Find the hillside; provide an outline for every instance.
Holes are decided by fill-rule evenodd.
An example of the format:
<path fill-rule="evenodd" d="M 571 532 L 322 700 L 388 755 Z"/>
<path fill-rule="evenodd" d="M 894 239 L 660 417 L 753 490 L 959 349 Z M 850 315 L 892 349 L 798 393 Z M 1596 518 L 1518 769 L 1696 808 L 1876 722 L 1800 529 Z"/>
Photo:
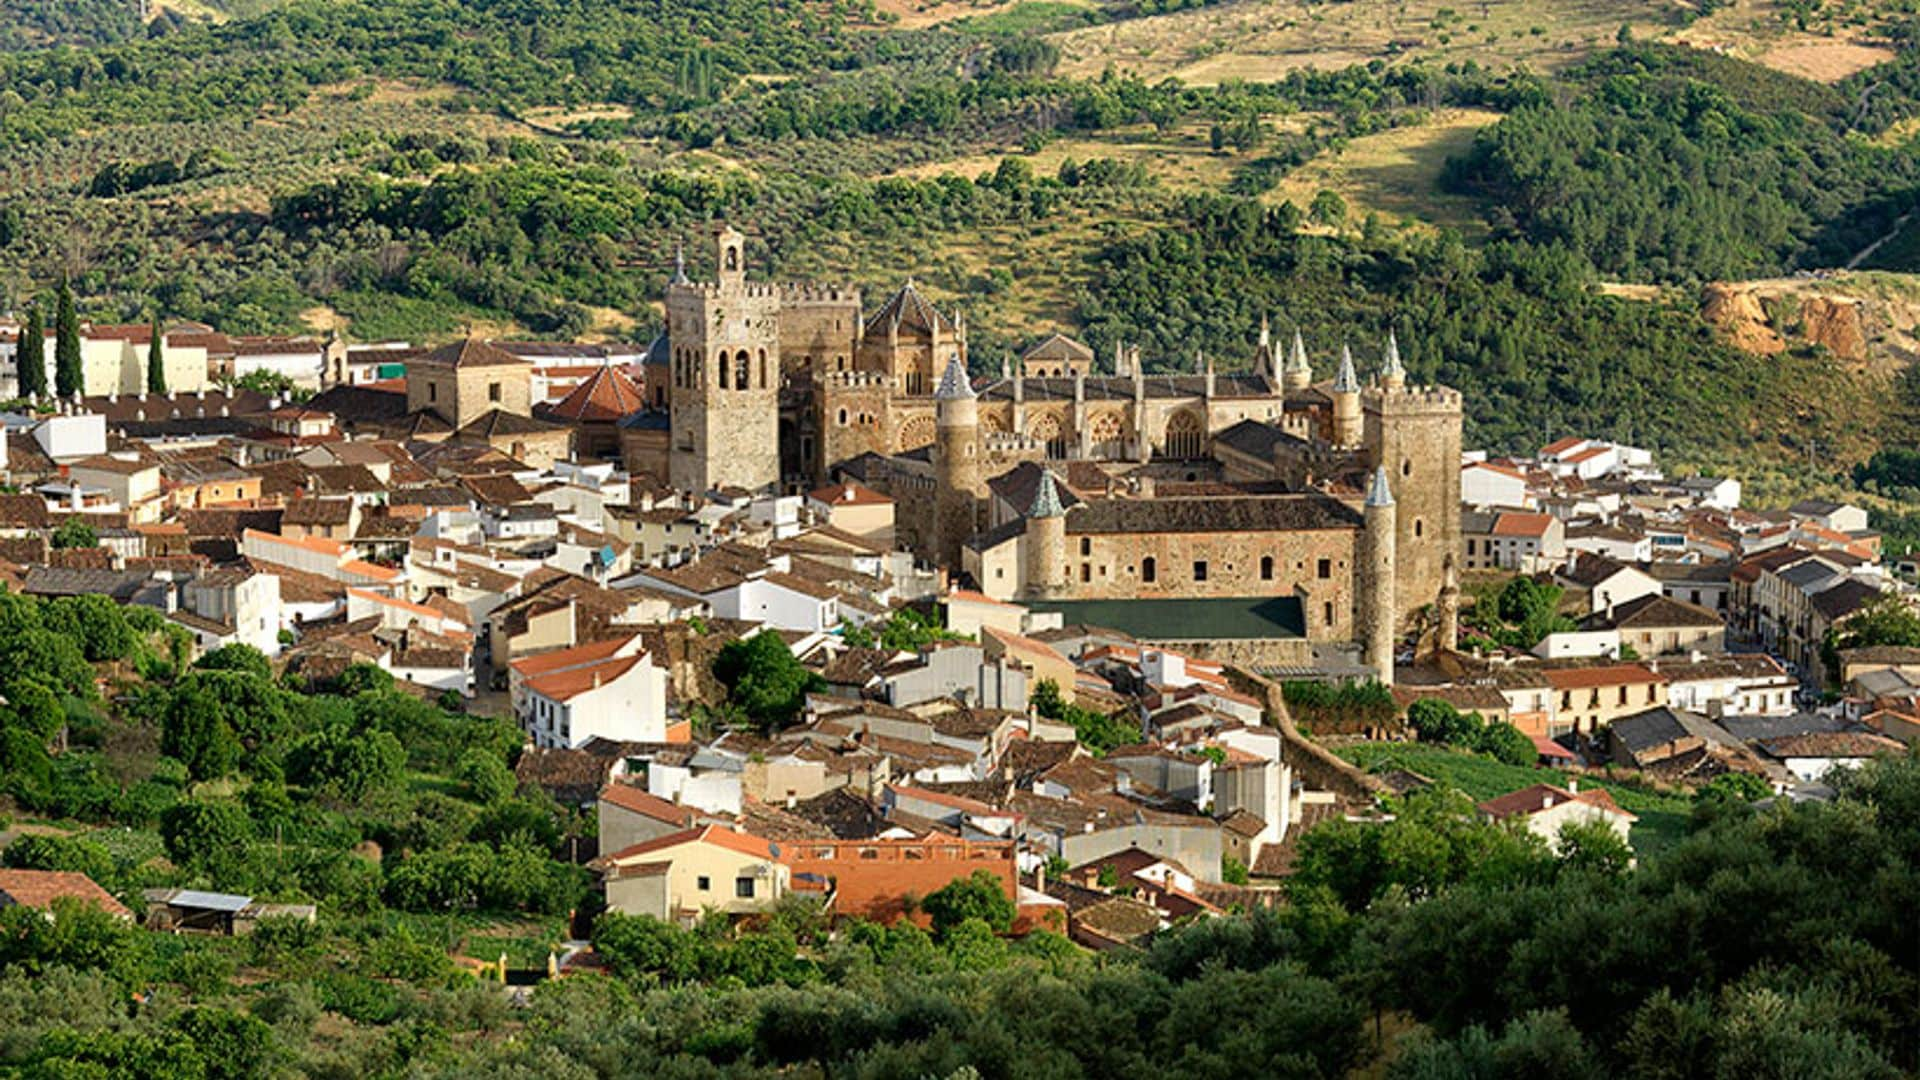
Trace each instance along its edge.
<path fill-rule="evenodd" d="M 90 314 L 124 320 L 157 309 L 244 332 L 342 326 L 353 336 L 438 338 L 475 325 L 517 335 L 647 336 L 674 242 L 725 216 L 756 234 L 755 258 L 776 275 L 847 277 L 873 291 L 912 275 L 940 300 L 965 305 L 983 367 L 1040 334 L 1066 328 L 1106 350 L 1119 336 L 1148 345 L 1152 364 L 1179 365 L 1199 346 L 1229 365 L 1244 361 L 1260 314 L 1308 327 L 1320 356 L 1400 326 L 1474 398 L 1474 438 L 1513 450 L 1566 423 L 1654 444 L 1686 463 L 1796 474 L 1807 435 L 1856 462 L 1880 445 L 1833 404 L 1879 395 L 1908 357 L 1870 339 L 1867 358 L 1835 364 L 1804 340 L 1756 357 L 1713 333 L 1696 300 L 1706 279 L 1765 279 L 1839 264 L 1886 235 L 1866 265 L 1902 269 L 1913 244 L 1901 224 L 1920 179 L 1912 144 L 1913 59 L 1801 79 L 1776 49 L 1892 40 L 1891 24 L 1786 27 L 1779 9 L 1738 3 L 1699 20 L 1675 5 L 1546 0 L 1487 12 L 1374 2 L 1312 7 L 1252 0 L 1216 5 L 798 1 L 775 8 L 729 0 L 548 7 L 530 0 L 295 0 L 161 5 L 167 24 L 81 54 L 25 50 L 1 57 L 0 296 L 14 306 L 70 273 Z M 1182 287 L 1134 288 L 1126 269 L 1159 234 L 1220 227 L 1219 199 L 1256 203 L 1312 243 L 1220 263 L 1239 239 L 1207 234 L 1211 257 Z M 1651 286 L 1659 308 L 1584 295 L 1601 280 Z M 1476 280 L 1505 323 L 1463 304 L 1463 280 Z M 25 35 L 38 17 L 0 7 L 0 32 Z M 1245 288 L 1213 297 L 1212 277 L 1251 272 Z M 1624 20 L 1630 37 L 1701 45 L 1615 47 Z M 1676 182 L 1695 192 L 1685 204 L 1663 196 Z"/>

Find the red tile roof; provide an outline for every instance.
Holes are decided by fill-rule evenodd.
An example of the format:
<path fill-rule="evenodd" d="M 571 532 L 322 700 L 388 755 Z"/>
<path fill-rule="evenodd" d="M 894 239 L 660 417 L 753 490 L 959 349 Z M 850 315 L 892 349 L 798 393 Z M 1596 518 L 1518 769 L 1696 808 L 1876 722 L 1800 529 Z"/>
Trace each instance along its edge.
<path fill-rule="evenodd" d="M 1553 688 L 1563 690 L 1580 689 L 1627 684 L 1660 683 L 1665 681 L 1660 675 L 1640 664 L 1629 663 L 1575 668 L 1547 669 L 1542 673 Z"/>
<path fill-rule="evenodd" d="M 1576 793 L 1566 789 L 1546 784 L 1537 784 L 1478 804 L 1481 810 L 1497 820 L 1519 815 L 1530 815 L 1546 809 L 1549 799 L 1555 806 L 1570 802 L 1580 802 L 1633 821 L 1638 818 L 1620 807 L 1604 789 L 1592 788 Z"/>
<path fill-rule="evenodd" d="M 582 422 L 613 422 L 646 408 L 643 391 L 633 380 L 612 366 L 602 366 L 578 385 L 560 401 L 546 410 L 553 418 Z"/>
<path fill-rule="evenodd" d="M 95 906 L 109 914 L 130 919 L 133 913 L 85 874 L 76 872 L 9 869 L 0 871 L 0 895 L 14 905 L 36 908 L 47 908 L 57 898 L 68 897 Z"/>
<path fill-rule="evenodd" d="M 615 806 L 653 819 L 686 827 L 690 825 L 695 815 L 692 809 L 655 796 L 633 785 L 616 783 L 606 786 L 599 794 L 599 800 Z"/>
<path fill-rule="evenodd" d="M 1548 532 L 1554 520 L 1550 515 L 1537 513 L 1503 513 L 1498 516 L 1491 535 L 1502 536 L 1540 538 Z"/>

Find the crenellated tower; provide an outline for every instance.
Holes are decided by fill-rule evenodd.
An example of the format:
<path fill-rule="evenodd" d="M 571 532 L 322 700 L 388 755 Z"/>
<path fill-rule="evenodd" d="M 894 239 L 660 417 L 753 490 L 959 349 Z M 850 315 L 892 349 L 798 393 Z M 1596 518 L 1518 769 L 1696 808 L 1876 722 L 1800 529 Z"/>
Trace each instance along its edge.
<path fill-rule="evenodd" d="M 775 286 L 745 280 L 745 236 L 727 226 L 714 232 L 715 281 L 691 282 L 680 268 L 668 286 L 666 299 L 671 370 L 669 479 L 674 487 L 696 493 L 730 486 L 754 491 L 777 487 L 780 477 L 778 418 L 780 294 Z"/>
<path fill-rule="evenodd" d="M 1425 386 L 1409 383 L 1396 343 L 1390 336 L 1378 380 L 1361 394 L 1364 422 L 1365 460 L 1370 469 L 1385 471 L 1397 506 L 1399 612 L 1404 614 L 1436 600 L 1446 578 L 1446 559 L 1460 549 L 1460 474 L 1463 410 L 1460 392 L 1444 386 Z"/>

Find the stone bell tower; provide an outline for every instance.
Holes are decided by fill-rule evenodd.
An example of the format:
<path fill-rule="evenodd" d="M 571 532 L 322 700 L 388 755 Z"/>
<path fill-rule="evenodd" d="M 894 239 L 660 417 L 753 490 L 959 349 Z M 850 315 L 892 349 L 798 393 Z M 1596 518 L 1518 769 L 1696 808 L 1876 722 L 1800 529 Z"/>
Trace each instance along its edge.
<path fill-rule="evenodd" d="M 666 300 L 671 363 L 669 481 L 675 488 L 696 493 L 731 486 L 754 491 L 776 488 L 780 478 L 778 437 L 779 335 L 780 300 L 776 286 L 746 281 L 744 236 L 730 227 L 722 227 L 713 234 L 716 280 L 691 282 L 680 269 L 668 287 Z"/>

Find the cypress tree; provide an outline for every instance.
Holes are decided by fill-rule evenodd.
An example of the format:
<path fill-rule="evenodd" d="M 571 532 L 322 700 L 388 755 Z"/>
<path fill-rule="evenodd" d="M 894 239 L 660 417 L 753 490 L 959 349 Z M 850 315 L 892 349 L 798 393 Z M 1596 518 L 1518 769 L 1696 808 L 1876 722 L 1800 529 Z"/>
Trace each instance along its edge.
<path fill-rule="evenodd" d="M 69 397 L 83 389 L 83 377 L 79 328 L 70 281 L 64 278 L 58 296 L 56 317 L 55 388 L 59 397 Z"/>
<path fill-rule="evenodd" d="M 146 388 L 149 393 L 163 395 L 168 392 L 163 362 L 163 333 L 160 321 L 156 315 L 152 323 L 151 336 L 146 368 Z"/>
<path fill-rule="evenodd" d="M 36 396 L 45 394 L 47 387 L 45 364 L 44 327 L 37 307 L 29 307 L 21 333 L 17 349 L 18 393 L 23 396 Z"/>

